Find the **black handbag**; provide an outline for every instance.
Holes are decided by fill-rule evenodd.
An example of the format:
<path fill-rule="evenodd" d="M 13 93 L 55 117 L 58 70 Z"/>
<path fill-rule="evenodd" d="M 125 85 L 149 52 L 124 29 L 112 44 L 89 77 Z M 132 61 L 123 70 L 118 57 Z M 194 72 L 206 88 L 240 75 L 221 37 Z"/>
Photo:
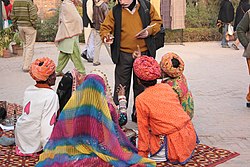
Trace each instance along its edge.
<path fill-rule="evenodd" d="M 156 50 L 164 46 L 165 38 L 165 29 L 162 24 L 159 32 L 158 32 L 153 36 L 152 36 L 153 38 Z M 149 11 L 150 7 L 149 5 L 149 9 L 146 5 L 144 1 L 145 0 L 139 0 L 144 10 L 146 15 L 147 15 L 147 18 L 150 18 L 150 14 Z M 150 2 L 149 4 L 151 5 Z"/>
<path fill-rule="evenodd" d="M 165 37 L 165 30 L 162 24 L 160 31 L 156 34 L 153 36 L 155 44 L 156 50 L 162 47 L 164 47 Z"/>

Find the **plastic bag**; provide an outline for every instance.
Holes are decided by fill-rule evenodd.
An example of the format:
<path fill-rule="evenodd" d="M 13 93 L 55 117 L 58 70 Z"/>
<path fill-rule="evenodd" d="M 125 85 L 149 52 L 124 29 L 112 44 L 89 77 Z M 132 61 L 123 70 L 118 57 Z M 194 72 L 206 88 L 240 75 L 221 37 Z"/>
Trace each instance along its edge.
<path fill-rule="evenodd" d="M 233 26 L 230 24 L 228 24 L 228 33 L 230 36 L 234 34 Z"/>
<path fill-rule="evenodd" d="M 4 29 L 9 27 L 9 25 L 8 20 L 4 20 L 4 24 L 3 27 Z"/>

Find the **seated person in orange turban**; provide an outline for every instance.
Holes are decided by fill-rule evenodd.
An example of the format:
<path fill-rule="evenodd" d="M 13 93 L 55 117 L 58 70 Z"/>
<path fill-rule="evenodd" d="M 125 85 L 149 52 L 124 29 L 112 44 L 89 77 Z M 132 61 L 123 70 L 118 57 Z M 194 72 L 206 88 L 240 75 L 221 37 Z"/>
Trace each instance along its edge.
<path fill-rule="evenodd" d="M 55 85 L 56 76 L 55 71 L 55 64 L 50 58 L 45 57 L 34 60 L 30 67 L 30 74 L 32 78 L 36 81 L 36 84 L 28 87 L 24 93 L 23 109 L 22 114 L 18 119 L 16 124 L 15 135 L 16 149 L 16 153 L 21 156 L 35 156 L 44 149 L 43 148 L 49 139 L 56 121 L 56 117 L 59 106 L 58 97 L 56 93 L 52 90 L 51 86 Z"/>
<path fill-rule="evenodd" d="M 167 161 L 171 163 L 175 163 L 184 164 L 188 162 L 192 155 L 198 141 L 194 127 L 187 113 L 183 111 L 183 109 L 179 101 L 178 95 L 174 91 L 168 84 L 162 83 L 157 84 L 157 80 L 161 75 L 161 70 L 159 65 L 156 60 L 151 57 L 145 56 L 141 56 L 134 61 L 133 68 L 136 76 L 138 77 L 139 83 L 143 85 L 145 89 L 136 99 L 136 105 L 138 129 L 138 154 L 145 157 L 149 157 L 156 161 Z"/>
<path fill-rule="evenodd" d="M 160 65 L 162 72 L 162 79 L 163 77 L 162 83 L 166 83 L 169 84 L 178 95 L 180 102 L 181 103 L 184 110 L 190 117 L 192 120 L 194 113 L 194 103 L 191 91 L 188 87 L 188 84 L 186 79 L 183 73 L 184 69 L 184 63 L 180 56 L 174 53 L 171 52 L 164 55 L 163 55 L 161 60 Z"/>

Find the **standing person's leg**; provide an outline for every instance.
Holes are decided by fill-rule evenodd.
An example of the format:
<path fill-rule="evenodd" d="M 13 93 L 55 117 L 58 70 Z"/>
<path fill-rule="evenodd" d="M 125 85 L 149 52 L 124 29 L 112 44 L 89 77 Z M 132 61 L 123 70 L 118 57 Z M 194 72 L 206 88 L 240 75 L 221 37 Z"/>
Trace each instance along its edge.
<path fill-rule="evenodd" d="M 99 31 L 95 30 L 94 31 L 94 39 L 95 43 L 94 50 L 94 54 L 93 65 L 96 66 L 100 65 L 99 59 L 100 51 L 102 43 L 101 37 L 100 36 Z"/>
<path fill-rule="evenodd" d="M 70 58 L 70 54 L 65 53 L 60 51 L 58 58 L 58 63 L 56 68 L 56 72 L 58 76 L 59 75 L 63 73 L 62 70 L 64 69 L 68 62 Z"/>
<path fill-rule="evenodd" d="M 73 53 L 70 55 L 69 56 L 71 59 L 75 67 L 79 72 L 80 73 L 84 74 L 86 73 L 85 68 L 81 60 L 81 56 L 79 55 L 81 55 L 79 46 L 77 42 L 76 41 L 74 42 Z"/>
<path fill-rule="evenodd" d="M 27 72 L 28 70 L 29 72 L 29 67 L 32 61 L 32 60 L 34 53 L 34 48 L 36 37 L 36 35 L 37 31 L 32 27 L 20 27 L 19 29 L 21 38 L 24 42 L 24 46 L 23 61 L 24 59 L 23 66 L 23 71 Z"/>
<path fill-rule="evenodd" d="M 88 39 L 92 29 L 89 24 L 88 27 L 84 27 L 84 33 L 85 43 L 87 43 Z"/>
<path fill-rule="evenodd" d="M 229 48 L 227 38 L 226 40 L 226 36 L 228 29 L 228 24 L 224 24 L 222 31 L 222 39 L 221 44 L 223 48 Z"/>
<path fill-rule="evenodd" d="M 117 106 L 119 104 L 117 92 L 116 91 L 120 83 L 121 84 L 124 86 L 126 86 L 125 89 L 125 95 L 127 100 L 129 103 L 129 96 L 131 80 L 132 73 L 133 61 L 132 54 L 124 53 L 125 52 L 120 52 L 120 56 L 118 64 L 116 64 L 115 71 L 115 80 L 114 97 L 114 101 Z M 128 102 L 127 104 L 128 107 Z"/>
<path fill-rule="evenodd" d="M 140 84 L 138 83 L 138 79 L 134 72 L 133 73 L 133 86 L 134 98 L 133 111 L 131 115 L 132 120 L 133 122 L 137 122 L 136 110 L 135 105 L 135 100 L 138 95 L 144 91 L 144 87 Z"/>
<path fill-rule="evenodd" d="M 239 47 L 240 42 L 238 38 L 236 31 L 234 34 L 235 38 L 236 39 L 232 45 L 232 46 L 235 50 L 239 50 L 238 45 Z"/>
<path fill-rule="evenodd" d="M 25 29 L 26 45 L 26 55 L 24 63 L 24 71 L 27 67 L 29 69 L 30 64 L 31 64 L 34 53 L 34 47 L 36 38 L 37 30 L 32 27 L 26 27 Z"/>
<path fill-rule="evenodd" d="M 135 100 L 138 95 L 144 91 L 144 87 L 140 84 L 138 83 L 138 79 L 133 70 L 133 87 L 134 99 L 133 110 L 131 116 L 133 122 L 137 122 L 136 109 L 135 104 Z M 147 51 L 145 52 L 140 53 L 143 55 L 147 55 L 151 54 Z"/>
<path fill-rule="evenodd" d="M 104 44 L 104 45 L 110 57 L 111 57 L 111 50 L 110 45 L 109 45 L 105 43 Z"/>
<path fill-rule="evenodd" d="M 27 49 L 26 43 L 25 32 L 23 27 L 18 27 L 20 37 L 23 42 L 23 64 L 22 68 L 24 71 L 24 67 L 23 69 L 24 66 L 24 64 L 26 53 L 26 47 Z"/>
<path fill-rule="evenodd" d="M 94 44 L 95 46 L 94 42 L 95 44 L 94 31 L 93 33 L 94 29 L 93 28 L 90 32 L 90 33 L 86 42 L 85 42 L 86 44 L 84 49 L 82 53 L 81 52 L 81 57 L 82 57 L 89 62 L 93 62 L 94 52 L 95 48 Z"/>

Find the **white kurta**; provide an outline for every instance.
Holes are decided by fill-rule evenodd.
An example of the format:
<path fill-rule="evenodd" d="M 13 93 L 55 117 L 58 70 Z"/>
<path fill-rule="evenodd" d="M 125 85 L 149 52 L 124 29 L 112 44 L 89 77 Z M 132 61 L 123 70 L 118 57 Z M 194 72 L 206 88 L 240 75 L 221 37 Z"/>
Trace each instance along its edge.
<path fill-rule="evenodd" d="M 57 111 L 59 110 L 59 102 L 57 94 L 51 89 L 45 88 L 39 88 L 35 86 L 31 86 L 26 89 L 24 94 L 24 98 L 23 109 L 22 115 L 18 119 L 16 124 L 15 135 L 15 140 L 16 144 L 21 152 L 25 154 L 35 153 L 41 151 L 46 144 L 52 132 L 56 118 Z"/>

